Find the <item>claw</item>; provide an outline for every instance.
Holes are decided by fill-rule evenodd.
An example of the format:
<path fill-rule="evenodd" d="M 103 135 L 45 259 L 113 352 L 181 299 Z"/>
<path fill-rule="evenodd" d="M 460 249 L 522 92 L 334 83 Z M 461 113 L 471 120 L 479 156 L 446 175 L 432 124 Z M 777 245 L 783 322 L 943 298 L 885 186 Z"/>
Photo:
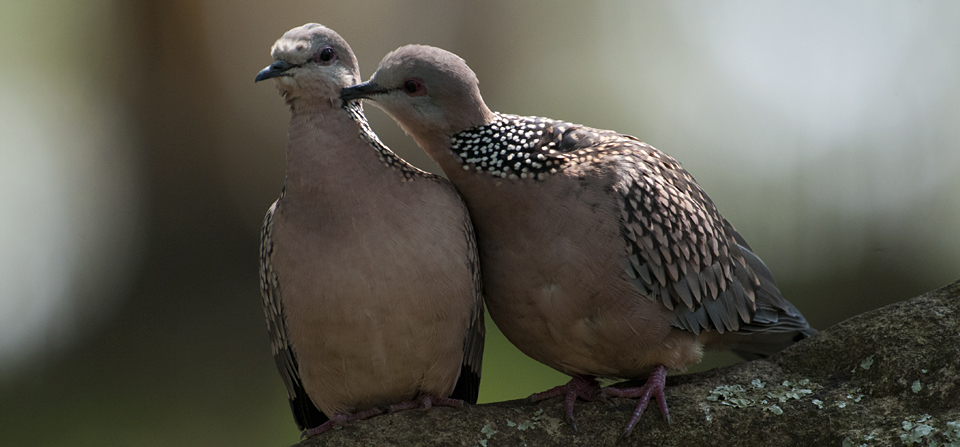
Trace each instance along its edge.
<path fill-rule="evenodd" d="M 575 432 L 580 432 L 573 415 L 574 405 L 577 398 L 589 401 L 595 401 L 601 398 L 599 383 L 592 376 L 574 376 L 567 384 L 555 387 L 546 391 L 531 395 L 528 399 L 533 402 L 537 402 L 561 395 L 565 396 L 565 403 L 564 408 L 566 420 L 570 423 Z"/>
<path fill-rule="evenodd" d="M 609 387 L 603 389 L 602 393 L 610 396 L 632 398 L 638 398 L 637 406 L 621 435 L 620 439 L 626 438 L 631 433 L 647 406 L 651 397 L 654 397 L 666 422 L 670 424 L 669 411 L 667 407 L 664 391 L 665 381 L 667 372 L 666 367 L 662 365 L 658 365 L 653 372 L 644 385 L 640 387 L 620 389 Z"/>

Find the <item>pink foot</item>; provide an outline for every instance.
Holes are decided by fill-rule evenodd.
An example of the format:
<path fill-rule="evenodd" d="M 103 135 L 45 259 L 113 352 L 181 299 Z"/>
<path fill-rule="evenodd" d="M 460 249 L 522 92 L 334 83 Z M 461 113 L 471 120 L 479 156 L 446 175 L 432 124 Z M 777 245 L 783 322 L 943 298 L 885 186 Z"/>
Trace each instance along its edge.
<path fill-rule="evenodd" d="M 372 408 L 364 411 L 352 414 L 348 414 L 340 413 L 336 414 L 326 422 L 316 427 L 304 430 L 301 435 L 301 440 L 324 433 L 338 426 L 342 426 L 355 421 L 364 420 L 382 414 L 383 410 L 379 408 Z"/>
<path fill-rule="evenodd" d="M 571 424 L 575 431 L 579 431 L 573 415 L 574 403 L 578 397 L 587 401 L 595 401 L 601 398 L 600 388 L 599 384 L 593 376 L 574 376 L 567 384 L 555 387 L 549 390 L 531 395 L 528 399 L 533 402 L 537 402 L 561 395 L 565 395 L 565 412 L 567 421 Z"/>
<path fill-rule="evenodd" d="M 422 395 L 412 400 L 388 406 L 388 413 L 394 413 L 398 411 L 414 409 L 419 408 L 423 410 L 428 410 L 434 406 L 441 406 L 452 407 L 460 409 L 466 409 L 470 406 L 462 400 L 442 397 L 438 397 Z"/>
<path fill-rule="evenodd" d="M 605 396 L 610 396 L 630 398 L 639 398 L 637 406 L 632 416 L 620 437 L 621 439 L 627 437 L 631 432 L 649 403 L 651 396 L 655 397 L 658 405 L 664 418 L 669 425 L 670 419 L 665 397 L 664 392 L 665 381 L 667 373 L 666 367 L 662 365 L 658 365 L 655 369 L 644 385 L 640 387 L 622 389 L 611 387 L 604 388 L 601 393 Z"/>

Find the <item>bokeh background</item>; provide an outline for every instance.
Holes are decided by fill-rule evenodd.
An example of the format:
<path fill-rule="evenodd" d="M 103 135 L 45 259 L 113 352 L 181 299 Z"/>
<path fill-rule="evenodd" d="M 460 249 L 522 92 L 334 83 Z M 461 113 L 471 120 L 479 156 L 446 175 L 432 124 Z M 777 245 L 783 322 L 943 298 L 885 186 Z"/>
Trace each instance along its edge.
<path fill-rule="evenodd" d="M 315 20 L 336 30 L 351 43 L 366 79 L 385 53 L 405 43 L 433 44 L 461 54 L 478 73 L 485 100 L 496 111 L 552 117 L 635 135 L 681 160 L 776 274 L 783 293 L 820 329 L 864 311 L 907 298 L 960 278 L 960 3 L 947 1 L 572 1 L 432 1 L 6 0 L 0 20 L 0 198 L 0 446 L 275 446 L 292 444 L 298 437 L 268 347 L 257 283 L 258 231 L 264 211 L 281 191 L 288 112 L 270 83 L 253 84 L 255 73 L 270 63 L 269 46 L 287 29 Z M 480 399 L 486 402 L 523 397 L 564 381 L 564 377 L 523 357 L 490 325 Z M 368 107 L 371 122 L 386 143 L 414 164 L 436 171 L 435 167 L 381 111 Z M 697 368 L 702 369 L 737 361 L 719 353 Z"/>

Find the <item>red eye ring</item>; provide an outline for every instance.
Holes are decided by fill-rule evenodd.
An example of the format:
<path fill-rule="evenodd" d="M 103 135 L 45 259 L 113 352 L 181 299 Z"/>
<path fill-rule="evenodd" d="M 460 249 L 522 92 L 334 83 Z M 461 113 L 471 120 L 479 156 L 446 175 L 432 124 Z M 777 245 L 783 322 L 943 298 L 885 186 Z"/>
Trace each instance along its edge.
<path fill-rule="evenodd" d="M 402 84 L 401 88 L 404 93 L 411 97 L 422 96 L 426 95 L 427 92 L 424 84 L 422 80 L 418 78 L 407 78 Z"/>

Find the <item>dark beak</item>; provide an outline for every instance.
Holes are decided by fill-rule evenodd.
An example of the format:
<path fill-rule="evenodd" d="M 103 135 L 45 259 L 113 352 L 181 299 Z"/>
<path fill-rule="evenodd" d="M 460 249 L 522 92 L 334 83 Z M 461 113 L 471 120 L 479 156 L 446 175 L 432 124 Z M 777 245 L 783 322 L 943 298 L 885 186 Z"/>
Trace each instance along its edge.
<path fill-rule="evenodd" d="M 255 79 L 255 83 L 266 79 L 283 76 L 292 76 L 286 72 L 296 66 L 287 62 L 278 60 L 265 68 L 258 73 Z"/>
<path fill-rule="evenodd" d="M 379 94 L 386 93 L 388 90 L 375 83 L 369 81 L 342 89 L 340 96 L 343 101 L 348 101 L 356 99 L 369 99 L 373 96 Z"/>

